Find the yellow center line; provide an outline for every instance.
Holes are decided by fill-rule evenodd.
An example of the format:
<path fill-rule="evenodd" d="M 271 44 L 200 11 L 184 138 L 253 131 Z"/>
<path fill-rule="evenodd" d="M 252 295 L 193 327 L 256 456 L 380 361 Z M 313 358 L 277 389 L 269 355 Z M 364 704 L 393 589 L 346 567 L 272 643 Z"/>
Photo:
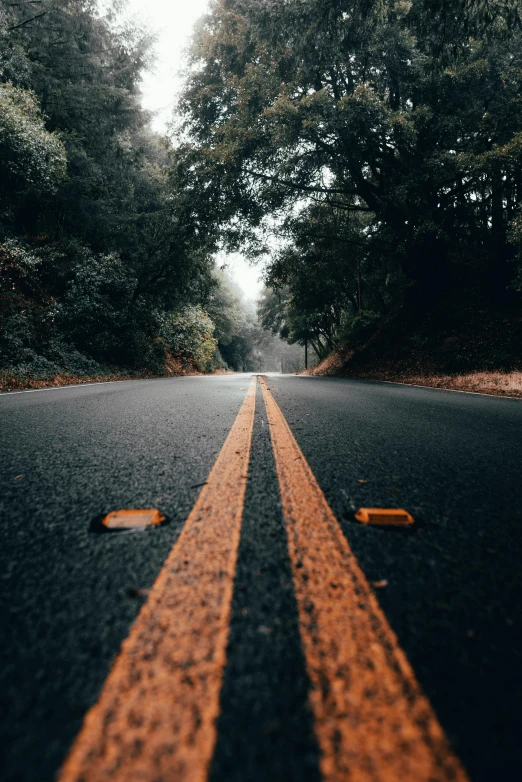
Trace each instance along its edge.
<path fill-rule="evenodd" d="M 83 726 L 59 775 L 59 782 L 102 782 L 106 780 L 153 782 L 205 782 L 216 739 L 215 720 L 219 713 L 219 695 L 226 656 L 234 576 L 239 542 L 254 419 L 256 380 L 253 379 L 238 416 L 178 539 L 168 557 L 105 683 L 98 701 L 87 714 Z"/>
<path fill-rule="evenodd" d="M 270 429 L 279 482 L 299 617 L 300 630 L 307 670 L 311 684 L 310 702 L 314 718 L 315 731 L 321 754 L 320 769 L 325 782 L 462 782 L 468 779 L 458 759 L 453 753 L 429 702 L 419 687 L 412 669 L 384 615 L 285 419 L 263 379 L 261 383 Z"/>

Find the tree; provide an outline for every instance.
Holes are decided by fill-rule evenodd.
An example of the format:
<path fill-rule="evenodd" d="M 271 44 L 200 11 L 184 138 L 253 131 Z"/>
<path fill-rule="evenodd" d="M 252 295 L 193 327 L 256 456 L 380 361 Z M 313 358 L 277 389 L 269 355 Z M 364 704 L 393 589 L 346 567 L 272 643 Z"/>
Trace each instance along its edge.
<path fill-rule="evenodd" d="M 505 289 L 510 251 L 506 238 L 507 221 L 513 217 L 520 201 L 521 109 L 518 94 L 521 46 L 520 9 L 518 3 L 454 2 L 441 4 L 387 0 L 317 0 L 280 3 L 270 0 L 216 2 L 195 38 L 191 72 L 181 104 L 192 145 L 182 149 L 193 186 L 209 194 L 208 206 L 230 237 L 239 237 L 259 227 L 265 215 L 276 216 L 284 209 L 299 209 L 309 198 L 350 214 L 366 215 L 369 221 L 368 244 L 376 240 L 413 286 L 410 302 L 420 313 L 450 292 L 456 268 L 475 258 L 475 280 L 483 292 Z"/>
<path fill-rule="evenodd" d="M 329 314 L 316 309 L 303 310 L 296 306 L 289 288 L 280 288 L 276 291 L 266 288 L 261 297 L 258 306 L 258 310 L 260 321 L 263 327 L 288 342 L 288 344 L 310 345 L 317 356 L 318 360 L 322 360 L 334 346 L 331 320 Z"/>
<path fill-rule="evenodd" d="M 64 146 L 57 135 L 46 131 L 43 117 L 35 95 L 28 91 L 17 88 L 10 84 L 0 84 L 0 174 L 2 185 L 0 200 L 5 210 L 14 194 L 18 198 L 28 193 L 39 195 L 46 192 L 53 192 L 64 178 L 66 171 L 66 155 Z"/>
<path fill-rule="evenodd" d="M 107 4 L 103 13 L 95 0 L 43 0 L 36 3 L 23 1 L 3 5 L 0 11 L 0 172 L 3 176 L 0 194 L 0 244 L 10 285 L 2 288 L 4 339 L 0 348 L 4 365 L 23 367 L 38 374 L 43 365 L 58 371 L 62 361 L 92 367 L 100 363 L 160 371 L 165 357 L 159 332 L 166 317 L 202 303 L 212 287 L 212 254 L 217 240 L 194 219 L 190 198 L 176 180 L 170 143 L 150 130 L 148 113 L 140 107 L 140 78 L 151 57 L 151 36 L 120 16 L 117 3 Z"/>
<path fill-rule="evenodd" d="M 180 357 L 187 365 L 194 364 L 200 371 L 209 371 L 213 368 L 217 345 L 217 340 L 214 336 L 215 327 L 213 322 L 207 314 L 200 308 L 192 306 L 187 306 L 177 312 L 171 312 L 164 318 L 160 333 L 168 348 L 176 357 Z"/>

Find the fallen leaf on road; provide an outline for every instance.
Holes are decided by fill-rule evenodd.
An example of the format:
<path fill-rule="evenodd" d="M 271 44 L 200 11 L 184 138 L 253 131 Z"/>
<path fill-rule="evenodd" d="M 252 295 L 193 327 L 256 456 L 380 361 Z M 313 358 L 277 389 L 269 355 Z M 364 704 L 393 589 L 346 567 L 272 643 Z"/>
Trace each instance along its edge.
<path fill-rule="evenodd" d="M 25 476 L 22 474 L 18 474 L 20 475 L 15 476 L 14 480 L 19 480 L 23 478 Z"/>
<path fill-rule="evenodd" d="M 358 479 L 358 482 L 362 484 L 366 483 L 369 481 L 362 479 Z"/>
<path fill-rule="evenodd" d="M 388 586 L 388 580 L 386 579 L 382 579 L 378 581 L 373 581 L 372 584 L 374 588 L 379 589 L 384 588 Z"/>

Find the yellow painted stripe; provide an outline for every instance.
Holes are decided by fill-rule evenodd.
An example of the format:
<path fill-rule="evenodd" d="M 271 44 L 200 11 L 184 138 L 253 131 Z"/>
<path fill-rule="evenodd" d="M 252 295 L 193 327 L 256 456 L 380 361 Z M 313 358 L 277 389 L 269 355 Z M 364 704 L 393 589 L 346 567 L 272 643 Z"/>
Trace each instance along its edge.
<path fill-rule="evenodd" d="M 59 776 L 60 782 L 139 782 L 203 782 L 206 778 L 216 739 L 215 721 L 219 711 L 219 695 L 225 663 L 232 595 L 254 420 L 256 379 L 251 384 L 239 414 L 176 543 L 173 548 L 106 681 L 98 702 L 87 714 L 82 728 Z"/>
<path fill-rule="evenodd" d="M 468 777 L 452 751 L 438 721 L 388 623 L 288 425 L 265 382 L 261 379 L 279 481 L 306 665 L 311 684 L 310 702 L 314 717 L 315 731 L 321 754 L 320 768 L 325 782 L 464 782 Z"/>

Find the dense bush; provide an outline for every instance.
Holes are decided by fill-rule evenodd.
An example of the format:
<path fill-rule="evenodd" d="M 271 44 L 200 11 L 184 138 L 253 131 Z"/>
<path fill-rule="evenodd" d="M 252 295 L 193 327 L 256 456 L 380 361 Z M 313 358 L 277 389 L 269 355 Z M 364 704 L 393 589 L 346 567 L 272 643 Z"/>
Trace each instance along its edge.
<path fill-rule="evenodd" d="M 183 360 L 186 365 L 193 363 L 199 371 L 211 371 L 219 360 L 216 356 L 217 350 L 217 340 L 214 336 L 214 324 L 210 318 L 201 308 L 194 306 L 186 306 L 182 310 L 172 312 L 166 315 L 162 324 L 160 334 L 170 352 Z"/>
<path fill-rule="evenodd" d="M 150 116 L 140 105 L 140 79 L 150 57 L 150 37 L 134 23 L 122 20 L 120 2 L 99 5 L 89 0 L 60 0 L 45 5 L 45 11 L 28 20 L 26 3 L 0 4 L 0 368 L 25 377 L 49 377 L 62 371 L 84 376 L 108 367 L 125 371 L 164 372 L 165 348 L 159 333 L 168 312 L 200 303 L 211 285 L 213 239 L 191 219 L 191 203 L 170 173 L 171 144 L 150 129 Z M 211 323 L 199 310 L 189 308 L 196 352 L 193 356 L 186 342 L 182 355 L 202 367 L 208 367 L 213 349 Z"/>
<path fill-rule="evenodd" d="M 47 131 L 37 98 L 33 92 L 17 88 L 10 84 L 0 84 L 0 175 L 3 185 L 4 197 L 10 191 L 31 190 L 37 193 L 53 190 L 66 175 L 66 154 L 64 145 L 57 135 Z"/>
<path fill-rule="evenodd" d="M 23 374 L 47 376 L 66 370 L 74 374 L 89 374 L 108 364 L 161 371 L 164 352 L 158 343 L 159 317 L 151 312 L 143 300 L 135 296 L 136 280 L 115 254 L 99 255 L 73 241 L 29 246 L 19 240 L 9 239 L 0 244 L 0 365 Z"/>

